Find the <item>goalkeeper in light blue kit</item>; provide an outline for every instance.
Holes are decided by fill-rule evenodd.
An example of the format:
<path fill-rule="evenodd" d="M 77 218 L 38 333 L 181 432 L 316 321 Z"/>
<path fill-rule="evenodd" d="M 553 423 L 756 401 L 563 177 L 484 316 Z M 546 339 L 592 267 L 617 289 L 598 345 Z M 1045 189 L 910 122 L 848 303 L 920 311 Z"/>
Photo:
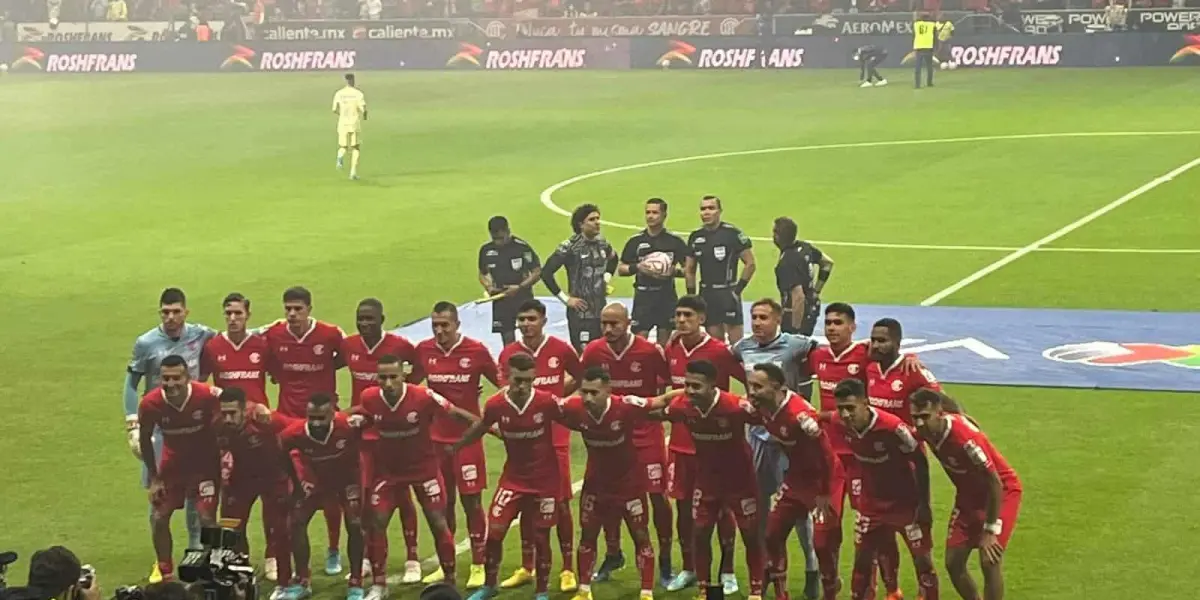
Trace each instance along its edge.
<path fill-rule="evenodd" d="M 205 343 L 218 332 L 206 326 L 186 322 L 188 313 L 185 293 L 177 288 L 168 288 L 161 293 L 159 307 L 161 324 L 138 337 L 134 344 L 125 379 L 123 396 L 128 439 L 131 450 L 140 462 L 138 407 L 142 394 L 159 386 L 159 367 L 162 360 L 169 355 L 179 355 L 185 358 L 192 380 L 200 381 L 200 356 Z M 200 548 L 200 520 L 190 497 L 185 506 L 189 548 Z M 151 584 L 163 580 L 156 562 L 150 577 Z M 156 431 L 154 438 L 155 453 L 161 453 L 162 435 Z M 149 488 L 149 482 L 143 466 L 142 487 Z M 145 379 L 144 392 L 139 392 L 139 384 Z"/>

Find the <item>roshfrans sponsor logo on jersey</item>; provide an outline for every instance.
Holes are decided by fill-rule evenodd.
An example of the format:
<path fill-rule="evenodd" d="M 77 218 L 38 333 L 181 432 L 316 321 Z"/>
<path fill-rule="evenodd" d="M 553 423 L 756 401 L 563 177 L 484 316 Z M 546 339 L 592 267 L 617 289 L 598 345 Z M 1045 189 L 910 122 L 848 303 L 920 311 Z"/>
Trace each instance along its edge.
<path fill-rule="evenodd" d="M 1055 66 L 1061 64 L 1063 46 L 1059 44 L 1027 44 L 1025 45 L 954 46 L 951 50 L 952 61 L 961 66 L 970 67 L 1011 66 Z"/>
<path fill-rule="evenodd" d="M 21 57 L 12 63 L 13 70 L 26 69 L 62 73 L 93 73 L 116 72 L 130 72 L 135 71 L 138 53 L 107 53 L 45 52 L 37 48 L 26 46 Z"/>
<path fill-rule="evenodd" d="M 1111 367 L 1118 367 L 1151 364 L 1164 364 L 1181 368 L 1200 369 L 1200 344 L 1177 346 L 1154 343 L 1092 341 L 1084 343 L 1069 344 L 1053 347 L 1043 351 L 1043 357 L 1057 362 L 1087 364 L 1092 366 Z"/>
<path fill-rule="evenodd" d="M 288 51 L 268 51 L 258 52 L 248 46 L 234 45 L 232 54 L 221 63 L 221 69 L 238 68 L 266 71 L 300 71 L 323 70 L 342 70 L 354 68 L 357 56 L 357 50 L 310 50 Z"/>
<path fill-rule="evenodd" d="M 1176 52 L 1170 59 L 1169 63 L 1180 63 L 1186 61 L 1189 57 L 1193 57 L 1193 63 L 1195 58 L 1200 58 L 1200 34 L 1184 35 L 1185 45 Z"/>

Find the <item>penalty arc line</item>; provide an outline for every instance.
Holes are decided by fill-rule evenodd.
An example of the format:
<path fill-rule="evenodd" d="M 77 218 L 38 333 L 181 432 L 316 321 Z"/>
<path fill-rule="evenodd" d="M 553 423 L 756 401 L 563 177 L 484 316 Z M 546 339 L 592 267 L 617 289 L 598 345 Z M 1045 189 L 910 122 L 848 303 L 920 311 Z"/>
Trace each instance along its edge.
<path fill-rule="evenodd" d="M 1200 164 L 1200 156 L 1180 166 L 1165 174 L 1150 181 L 1107 204 L 1032 243 L 1021 248 L 988 265 L 922 301 L 920 306 L 931 306 L 1043 246 L 1063 237 L 1161 185 L 1169 182 Z"/>

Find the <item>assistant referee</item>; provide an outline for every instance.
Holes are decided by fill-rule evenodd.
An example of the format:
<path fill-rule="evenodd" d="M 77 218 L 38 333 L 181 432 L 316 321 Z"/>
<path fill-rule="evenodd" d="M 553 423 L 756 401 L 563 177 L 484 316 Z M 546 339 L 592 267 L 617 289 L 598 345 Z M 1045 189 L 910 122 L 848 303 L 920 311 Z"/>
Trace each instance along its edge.
<path fill-rule="evenodd" d="M 685 265 L 685 278 L 688 294 L 696 294 L 698 270 L 700 294 L 707 304 L 707 330 L 709 335 L 732 344 L 740 340 L 744 332 L 744 312 L 741 296 L 756 271 L 756 264 L 751 241 L 740 229 L 722 220 L 722 206 L 719 197 L 709 195 L 701 198 L 700 211 L 703 226 L 690 234 L 687 242 L 690 252 Z M 744 263 L 745 267 L 739 279 L 739 263 Z"/>
<path fill-rule="evenodd" d="M 660 252 L 669 256 L 677 274 L 681 271 L 689 250 L 683 239 L 665 229 L 668 205 L 662 198 L 651 198 L 646 202 L 645 209 L 646 228 L 628 240 L 622 250 L 618 270 L 619 276 L 635 276 L 631 329 L 636 336 L 647 337 L 650 330 L 655 330 L 658 343 L 665 346 L 674 328 L 674 312 L 677 300 L 677 292 L 673 276 L 664 277 L 641 269 L 640 264 L 647 255 Z"/>
<path fill-rule="evenodd" d="M 774 221 L 773 236 L 774 243 L 780 250 L 780 256 L 775 268 L 776 283 L 780 294 L 783 313 L 781 327 L 784 332 L 812 336 L 820 311 L 820 293 L 831 275 L 834 263 L 830 257 L 808 242 L 798 239 L 798 226 L 791 218 L 779 217 Z M 813 272 L 815 266 L 817 270 L 815 282 Z"/>

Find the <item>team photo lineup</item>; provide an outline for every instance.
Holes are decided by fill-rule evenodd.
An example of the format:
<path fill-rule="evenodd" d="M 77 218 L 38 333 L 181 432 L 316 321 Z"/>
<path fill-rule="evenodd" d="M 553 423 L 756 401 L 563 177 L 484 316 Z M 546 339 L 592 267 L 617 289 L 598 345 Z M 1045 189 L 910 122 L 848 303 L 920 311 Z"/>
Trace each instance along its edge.
<path fill-rule="evenodd" d="M 252 328 L 251 299 L 233 291 L 224 297 L 225 331 L 189 322 L 185 292 L 169 287 L 159 298 L 160 325 L 137 337 L 126 377 L 124 398 L 129 447 L 143 464 L 155 561 L 150 582 L 177 579 L 171 516 L 184 512 L 190 549 L 203 545 L 201 531 L 220 526 L 241 531 L 238 550 L 249 552 L 245 533 L 254 503 L 260 501 L 265 547 L 254 551 L 265 579 L 276 582 L 271 600 L 297 600 L 313 595 L 309 525 L 319 511 L 326 526 L 323 572 L 335 576 L 347 570 L 347 600 L 382 600 L 395 583 L 465 589 L 470 600 L 523 595 L 531 583 L 535 599 L 549 598 L 551 590 L 579 600 L 609 597 L 603 584 L 626 565 L 621 538 L 632 537 L 641 599 L 681 591 L 711 600 L 744 592 L 747 598 L 902 599 L 898 572 L 911 563 L 919 587 L 915 597 L 938 600 L 942 570 L 958 595 L 968 600 L 1002 598 L 1004 552 L 1016 525 L 1023 490 L 1018 476 L 961 403 L 947 395 L 918 357 L 901 353 L 902 323 L 883 317 L 858 340 L 854 307 L 844 303 L 822 304 L 821 291 L 833 272 L 833 259 L 801 238 L 793 219 L 774 219 L 777 298 L 762 298 L 745 310 L 742 294 L 759 269 L 750 237 L 722 219 L 722 199 L 707 195 L 699 201 L 700 226 L 684 238 L 667 230 L 668 202 L 654 197 L 645 203 L 645 226 L 618 250 L 603 236 L 599 206 L 582 204 L 569 217 L 573 233 L 542 260 L 501 215 L 486 221 L 490 240 L 478 250 L 479 304 L 491 305 L 493 332 L 505 345 L 495 357 L 484 343 L 460 333 L 459 304 L 443 299 L 432 304 L 430 338 L 414 341 L 387 330 L 383 302 L 367 297 L 356 306 L 354 335 L 313 316 L 314 295 L 299 285 L 282 293 L 283 318 Z M 333 105 L 338 118 L 338 168 L 350 154 L 350 178 L 356 178 L 365 99 L 349 74 Z M 947 526 L 943 564 L 934 565 L 934 520 L 930 500 L 929 456 L 937 457 L 956 492 Z M 533 293 L 539 283 L 566 308 L 568 340 L 548 335 L 547 305 Z M 402 572 L 389 578 L 389 523 L 398 511 L 406 555 Z M 490 434 L 502 442 L 506 459 L 498 482 L 488 482 L 483 438 Z M 502 579 L 503 542 L 511 526 L 520 540 L 520 565 Z M 570 449 L 577 436 L 588 453 L 581 487 L 572 479 Z M 433 541 L 437 567 L 423 569 L 417 541 L 422 520 Z M 609 300 L 615 277 L 633 278 L 632 305 Z M 853 532 L 852 572 L 840 573 L 844 529 Z M 455 539 L 464 528 L 470 567 L 461 581 Z M 337 370 L 349 372 L 351 389 L 338 389 Z M 733 565 L 740 554 L 748 581 L 739 582 Z M 969 573 L 976 550 L 982 586 Z M 279 385 L 276 399 L 269 398 L 267 381 Z M 822 320 L 824 344 L 812 337 Z"/>

